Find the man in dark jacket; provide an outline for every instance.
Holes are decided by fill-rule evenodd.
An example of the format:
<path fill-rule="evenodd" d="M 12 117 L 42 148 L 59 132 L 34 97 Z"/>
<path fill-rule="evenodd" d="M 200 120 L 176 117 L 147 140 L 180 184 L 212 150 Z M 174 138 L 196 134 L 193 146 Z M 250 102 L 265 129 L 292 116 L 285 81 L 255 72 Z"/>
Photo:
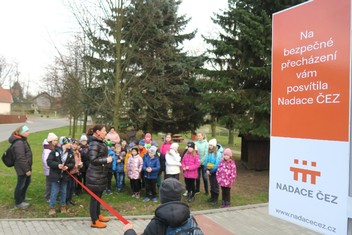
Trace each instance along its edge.
<path fill-rule="evenodd" d="M 159 192 L 159 196 L 161 204 L 155 211 L 155 216 L 150 222 L 144 230 L 143 235 L 161 235 L 165 234 L 168 226 L 175 227 L 183 226 L 190 216 L 190 210 L 187 204 L 181 202 L 181 199 L 184 188 L 182 184 L 178 180 L 174 178 L 168 178 L 162 182 Z M 124 235 L 134 235 L 138 234 L 133 230 L 133 224 L 128 224 L 124 226 Z"/>
<path fill-rule="evenodd" d="M 8 141 L 12 144 L 12 148 L 15 158 L 14 167 L 16 171 L 17 177 L 17 182 L 14 194 L 15 202 L 15 208 L 26 209 L 29 205 L 29 203 L 25 202 L 27 189 L 31 181 L 32 162 L 33 158 L 31 149 L 29 143 L 27 142 L 27 138 L 29 135 L 29 129 L 26 125 L 22 125 L 15 130 L 9 138 Z"/>

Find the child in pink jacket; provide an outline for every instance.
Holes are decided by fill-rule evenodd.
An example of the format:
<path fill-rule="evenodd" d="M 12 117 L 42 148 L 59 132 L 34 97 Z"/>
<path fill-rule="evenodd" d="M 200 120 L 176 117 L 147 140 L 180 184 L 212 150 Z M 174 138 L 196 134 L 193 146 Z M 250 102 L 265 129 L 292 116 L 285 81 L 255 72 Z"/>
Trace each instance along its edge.
<path fill-rule="evenodd" d="M 237 174 L 235 160 L 231 159 L 232 155 L 232 153 L 231 149 L 227 148 L 226 148 L 223 153 L 223 158 L 219 164 L 216 174 L 216 176 L 218 183 L 221 187 L 222 193 L 222 203 L 221 207 L 223 208 L 231 206 L 230 205 L 230 194 L 232 185 L 236 178 Z"/>
<path fill-rule="evenodd" d="M 127 175 L 130 180 L 131 187 L 132 191 L 132 197 L 139 199 L 140 195 L 140 177 L 142 169 L 143 163 L 143 158 L 139 156 L 138 151 L 138 146 L 134 146 L 131 150 L 131 155 L 128 159 L 127 168 Z"/>
<path fill-rule="evenodd" d="M 193 202 L 195 198 L 195 186 L 196 180 L 198 176 L 198 169 L 200 165 L 200 160 L 197 152 L 195 149 L 195 143 L 193 142 L 188 142 L 187 145 L 187 150 L 182 159 L 182 166 L 184 178 L 185 179 L 186 189 L 188 193 L 187 198 L 187 202 Z"/>

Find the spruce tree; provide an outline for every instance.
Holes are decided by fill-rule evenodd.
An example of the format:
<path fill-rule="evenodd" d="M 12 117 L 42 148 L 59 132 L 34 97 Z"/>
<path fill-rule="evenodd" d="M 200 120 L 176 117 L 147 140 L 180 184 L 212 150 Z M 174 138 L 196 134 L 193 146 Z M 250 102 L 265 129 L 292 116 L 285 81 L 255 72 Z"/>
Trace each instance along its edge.
<path fill-rule="evenodd" d="M 271 39 L 272 35 L 271 26 L 273 13 L 302 2 L 304 0 L 280 1 L 233 0 L 228 0 L 228 8 L 221 13 L 215 14 L 213 22 L 221 27 L 221 32 L 217 38 L 205 38 L 206 42 L 211 46 L 207 53 L 208 59 L 208 63 L 213 65 L 215 69 L 207 69 L 203 71 L 204 78 L 198 85 L 199 89 L 203 90 L 203 99 L 205 101 L 198 106 L 203 110 L 207 110 L 211 117 L 216 120 L 223 122 L 231 131 L 234 127 L 239 130 L 241 134 L 263 137 L 268 137 L 270 133 L 270 102 L 271 80 Z"/>

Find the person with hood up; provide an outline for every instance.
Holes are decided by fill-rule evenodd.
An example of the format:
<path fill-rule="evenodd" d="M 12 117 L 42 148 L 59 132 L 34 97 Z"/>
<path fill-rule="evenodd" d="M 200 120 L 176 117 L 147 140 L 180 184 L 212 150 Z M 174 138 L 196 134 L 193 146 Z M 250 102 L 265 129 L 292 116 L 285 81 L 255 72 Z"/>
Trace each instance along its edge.
<path fill-rule="evenodd" d="M 175 227 L 183 226 L 186 222 L 190 216 L 190 211 L 189 206 L 181 201 L 182 194 L 184 190 L 183 186 L 177 179 L 173 178 L 168 178 L 162 182 L 159 192 L 159 197 L 161 204 L 155 211 L 155 216 L 149 223 L 142 234 L 145 235 L 161 235 L 165 234 L 168 226 Z M 137 234 L 133 228 L 133 224 L 129 223 L 124 226 L 124 235 L 135 235 Z"/>
<path fill-rule="evenodd" d="M 27 190 L 31 182 L 32 166 L 33 161 L 33 157 L 31 149 L 27 139 L 30 133 L 29 128 L 25 125 L 21 125 L 13 131 L 11 135 L 8 140 L 9 143 L 12 144 L 12 148 L 15 158 L 14 166 L 17 176 L 17 182 L 14 193 L 15 203 L 15 208 L 26 209 L 29 205 L 29 203 L 25 202 Z"/>
<path fill-rule="evenodd" d="M 179 147 L 178 143 L 175 143 L 171 144 L 169 152 L 168 150 L 165 157 L 166 163 L 166 178 L 171 178 L 169 177 L 175 178 L 178 180 L 179 180 L 180 168 L 182 166 L 181 161 L 181 157 L 179 153 L 178 152 L 178 147 Z"/>

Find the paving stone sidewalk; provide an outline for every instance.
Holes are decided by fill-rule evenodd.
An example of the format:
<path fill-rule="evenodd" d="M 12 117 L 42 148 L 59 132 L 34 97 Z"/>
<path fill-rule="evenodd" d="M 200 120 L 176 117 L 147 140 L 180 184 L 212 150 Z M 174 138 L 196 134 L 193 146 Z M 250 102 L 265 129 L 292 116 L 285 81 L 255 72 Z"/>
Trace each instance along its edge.
<path fill-rule="evenodd" d="M 268 215 L 268 203 L 220 209 L 193 212 L 202 229 L 206 235 L 299 235 L 313 235 L 320 234 L 304 228 Z M 123 234 L 123 224 L 114 217 L 108 217 L 112 219 L 108 224 L 108 227 L 104 229 L 95 229 L 90 227 L 90 218 L 86 217 L 82 218 L 74 218 L 26 219 L 6 219 L 0 220 L 0 234 L 3 235 L 67 235 L 91 234 L 114 235 L 118 235 Z M 152 216 L 127 216 L 126 219 L 132 222 L 137 232 L 142 232 L 150 220 Z"/>

